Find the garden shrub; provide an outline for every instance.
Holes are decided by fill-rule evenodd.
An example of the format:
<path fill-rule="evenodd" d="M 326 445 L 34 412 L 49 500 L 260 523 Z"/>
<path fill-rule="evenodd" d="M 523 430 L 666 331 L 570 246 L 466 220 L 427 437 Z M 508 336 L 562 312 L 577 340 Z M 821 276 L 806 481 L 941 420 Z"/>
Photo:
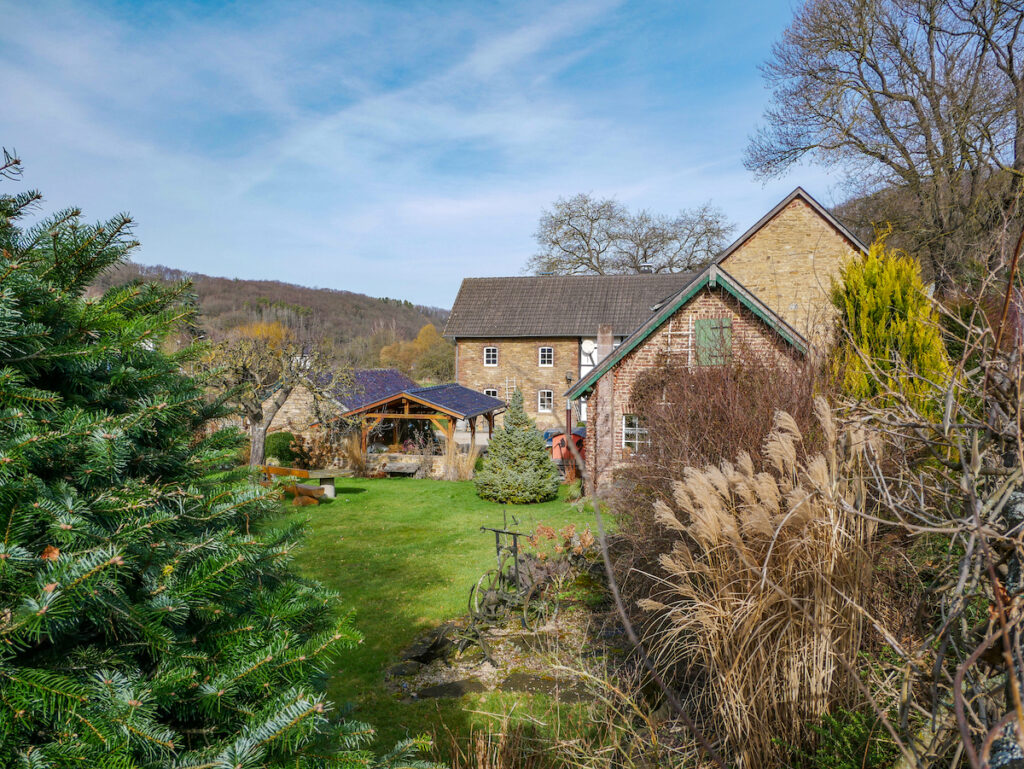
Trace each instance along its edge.
<path fill-rule="evenodd" d="M 896 392 L 916 407 L 925 407 L 923 399 L 933 388 L 926 382 L 941 383 L 948 377 L 950 367 L 937 312 L 923 282 L 918 262 L 902 251 L 885 249 L 883 238 L 873 243 L 867 254 L 848 261 L 832 288 L 832 301 L 840 313 L 840 338 L 833 365 L 844 392 L 855 399 L 883 398 L 876 406 L 882 407 L 893 404 Z"/>
<path fill-rule="evenodd" d="M 295 437 L 291 432 L 285 431 L 278 431 L 267 435 L 265 446 L 265 457 L 269 459 L 272 457 L 277 459 L 282 466 L 291 466 L 295 461 L 296 457 L 293 445 Z"/>
<path fill-rule="evenodd" d="M 876 715 L 838 708 L 834 713 L 824 715 L 820 723 L 812 725 L 811 729 L 818 736 L 818 745 L 811 751 L 800 749 L 794 750 L 794 755 L 806 769 L 890 769 L 900 756 L 900 751 Z"/>
<path fill-rule="evenodd" d="M 518 389 L 513 395 L 504 416 L 503 426 L 494 433 L 481 466 L 474 479 L 477 493 L 481 498 L 500 503 L 526 504 L 547 501 L 556 498 L 561 477 L 542 436 L 524 410 L 522 393 Z"/>
<path fill-rule="evenodd" d="M 663 591 L 640 605 L 658 617 L 658 627 L 648 638 L 663 674 L 683 686 L 691 712 L 702 712 L 706 730 L 739 767 L 782 766 L 786 745 L 805 746 L 818 740 L 812 726 L 851 695 L 853 673 L 840 661 L 854 659 L 860 647 L 860 605 L 872 566 L 866 550 L 874 526 L 848 509 L 849 494 L 859 486 L 855 471 L 863 447 L 837 429 L 828 405 L 820 398 L 815 405 L 825 449 L 810 456 L 801 449 L 802 433 L 791 416 L 777 411 L 772 430 L 764 444 L 764 470 L 758 472 L 746 452 L 712 466 L 686 468 L 675 482 L 672 503 L 657 502 L 657 519 L 677 540 L 670 553 L 660 559 Z"/>

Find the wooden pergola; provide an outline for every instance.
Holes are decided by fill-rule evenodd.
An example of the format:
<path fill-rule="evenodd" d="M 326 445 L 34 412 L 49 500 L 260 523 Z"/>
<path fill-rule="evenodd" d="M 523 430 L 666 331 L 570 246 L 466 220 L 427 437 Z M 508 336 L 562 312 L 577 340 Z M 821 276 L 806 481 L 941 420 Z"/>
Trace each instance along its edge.
<path fill-rule="evenodd" d="M 370 433 L 384 421 L 392 422 L 394 433 L 393 443 L 398 445 L 401 422 L 429 421 L 435 428 L 443 433 L 449 442 L 454 440 L 455 427 L 458 420 L 467 420 L 470 428 L 471 441 L 475 444 L 477 421 L 482 416 L 487 424 L 489 439 L 493 433 L 495 415 L 505 409 L 505 402 L 459 385 L 449 384 L 403 391 L 360 406 L 343 414 L 348 419 L 359 419 L 361 423 L 361 446 L 363 453 L 367 451 Z"/>

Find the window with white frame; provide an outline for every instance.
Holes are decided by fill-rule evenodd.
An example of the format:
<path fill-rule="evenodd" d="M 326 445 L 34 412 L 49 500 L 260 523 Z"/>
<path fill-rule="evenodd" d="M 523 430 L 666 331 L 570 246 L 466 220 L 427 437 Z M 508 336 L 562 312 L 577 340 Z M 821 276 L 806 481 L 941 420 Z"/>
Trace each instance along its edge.
<path fill-rule="evenodd" d="M 494 397 L 498 397 L 498 390 L 493 388 L 484 389 L 484 394 L 488 396 Z"/>
<path fill-rule="evenodd" d="M 538 412 L 543 413 L 550 413 L 553 409 L 553 390 L 538 390 Z"/>
<path fill-rule="evenodd" d="M 493 367 L 498 365 L 498 348 L 490 346 L 484 348 L 484 366 Z"/>
<path fill-rule="evenodd" d="M 639 416 L 631 414 L 623 414 L 623 423 L 622 438 L 623 448 L 635 453 L 640 453 L 650 442 L 647 429 L 643 425 Z"/>
<path fill-rule="evenodd" d="M 553 348 L 551 347 L 544 346 L 539 348 L 539 367 L 553 367 Z"/>

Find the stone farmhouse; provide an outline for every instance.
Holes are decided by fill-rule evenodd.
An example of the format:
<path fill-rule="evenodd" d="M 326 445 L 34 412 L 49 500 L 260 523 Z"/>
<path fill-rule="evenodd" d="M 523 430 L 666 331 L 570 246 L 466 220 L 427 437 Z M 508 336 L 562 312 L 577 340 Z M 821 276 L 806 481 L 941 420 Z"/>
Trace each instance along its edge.
<path fill-rule="evenodd" d="M 542 428 L 563 424 L 566 418 L 587 422 L 587 453 L 590 477 L 602 484 L 628 455 L 642 451 L 647 433 L 629 408 L 630 392 L 639 373 L 665 356 L 676 356 L 689 366 L 724 364 L 745 350 L 792 360 L 828 343 L 834 314 L 828 297 L 831 285 L 845 259 L 865 248 L 852 232 L 802 189 L 796 188 L 724 250 L 707 268 L 697 273 L 614 276 L 566 276 L 465 279 L 444 332 L 456 343 L 456 382 L 506 399 L 515 388 L 522 389 L 528 410 Z"/>
<path fill-rule="evenodd" d="M 598 363 L 597 327 L 609 324 L 616 342 L 625 338 L 650 316 L 652 306 L 690 281 L 691 274 L 642 274 L 607 276 L 559 276 L 467 278 L 462 284 L 443 334 L 455 341 L 456 383 L 507 401 L 516 388 L 523 392 L 525 409 L 541 429 L 558 426 L 564 421 L 566 407 L 565 390 Z M 585 422 L 586 408 L 575 416 Z"/>

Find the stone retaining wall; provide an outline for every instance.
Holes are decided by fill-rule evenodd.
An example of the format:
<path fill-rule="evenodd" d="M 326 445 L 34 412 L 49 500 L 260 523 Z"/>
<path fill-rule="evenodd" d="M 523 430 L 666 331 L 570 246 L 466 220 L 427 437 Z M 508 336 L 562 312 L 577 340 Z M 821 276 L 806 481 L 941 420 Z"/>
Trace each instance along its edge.
<path fill-rule="evenodd" d="M 435 479 L 439 480 L 443 478 L 444 468 L 444 457 L 439 455 L 426 455 L 391 453 L 369 454 L 367 461 L 367 470 L 370 474 L 388 468 L 387 472 L 395 472 L 397 467 L 409 471 L 411 477 Z"/>

